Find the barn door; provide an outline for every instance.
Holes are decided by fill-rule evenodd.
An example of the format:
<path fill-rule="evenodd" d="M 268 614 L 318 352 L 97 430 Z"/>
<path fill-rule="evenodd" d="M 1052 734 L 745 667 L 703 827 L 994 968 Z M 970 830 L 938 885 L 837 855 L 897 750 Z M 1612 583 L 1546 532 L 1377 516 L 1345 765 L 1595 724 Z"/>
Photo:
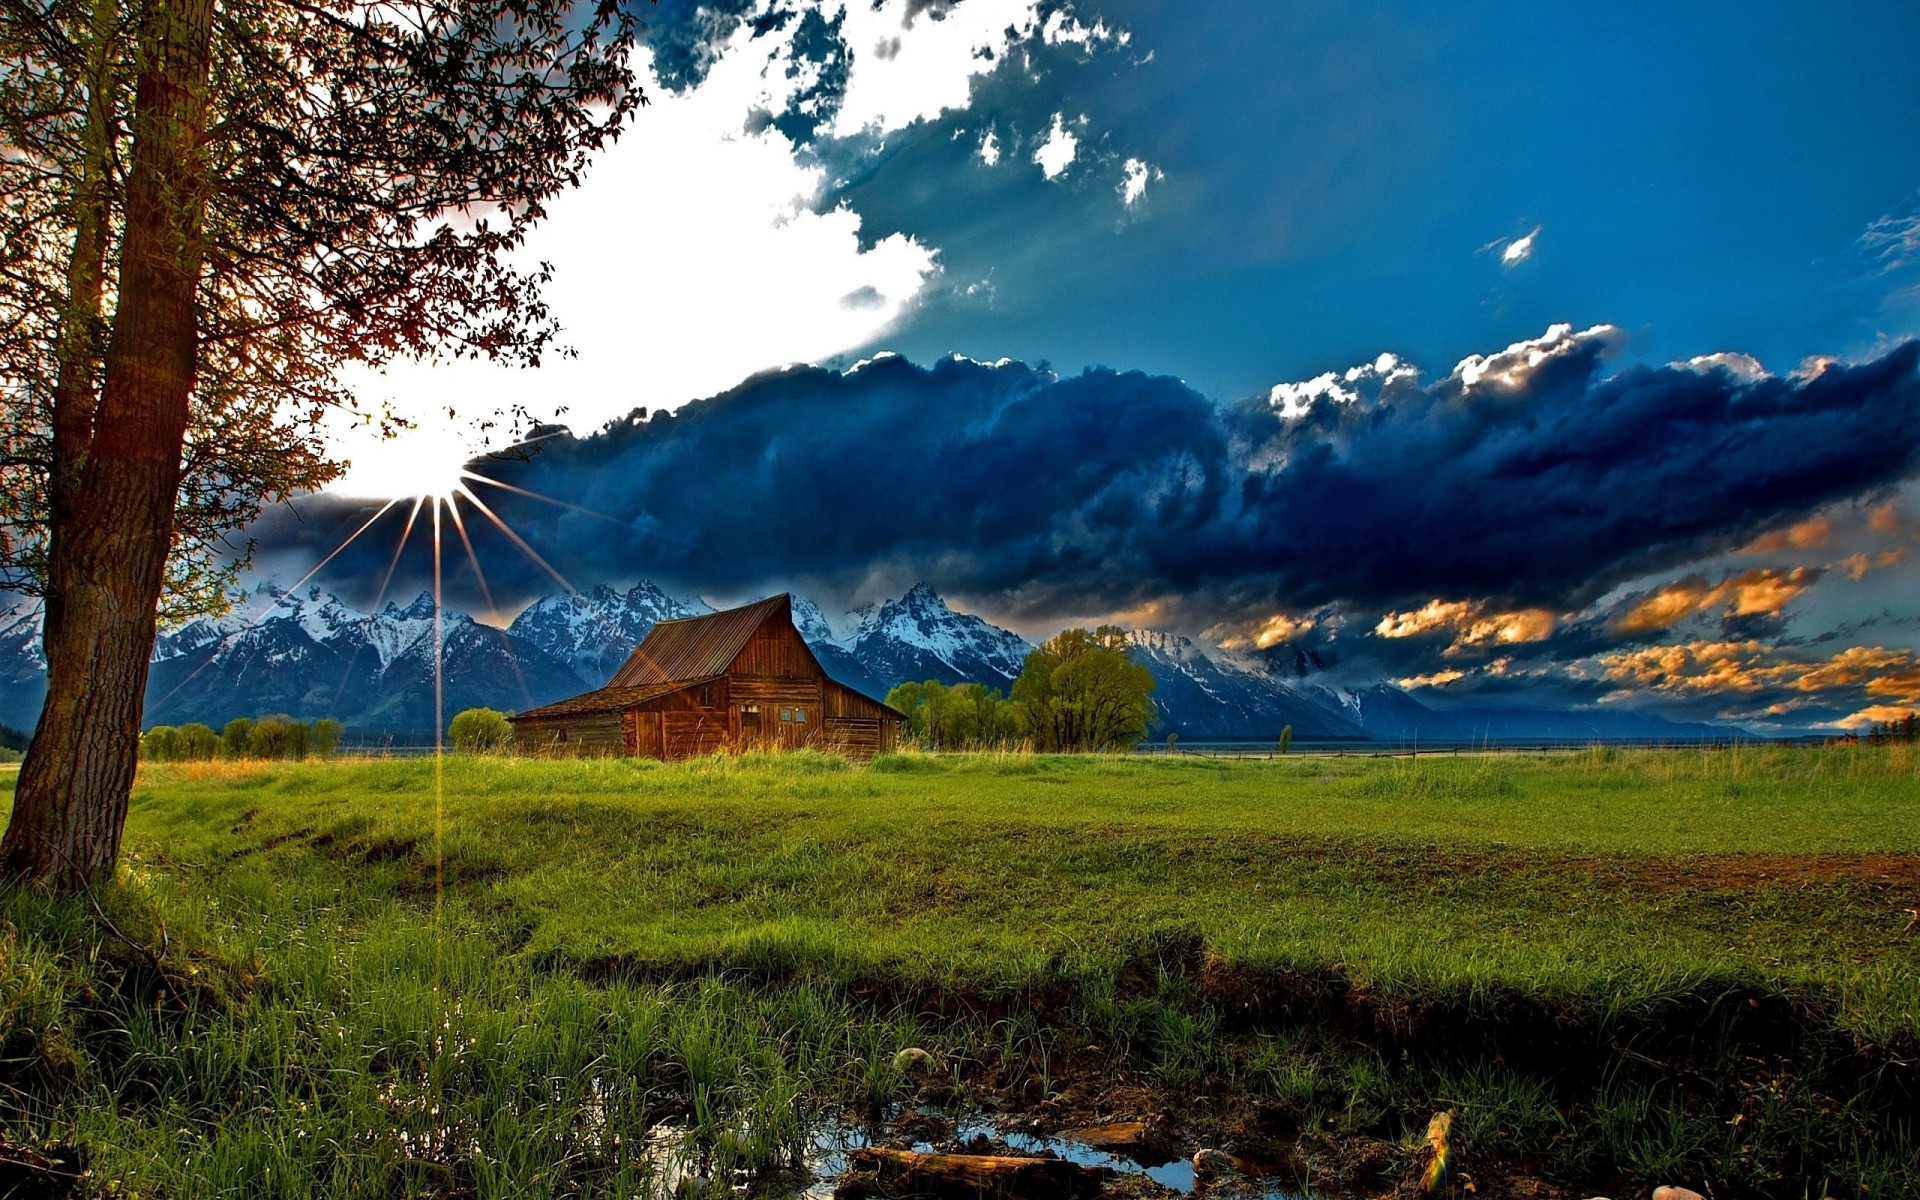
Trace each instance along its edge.
<path fill-rule="evenodd" d="M 763 744 L 762 707 L 754 703 L 741 706 L 739 717 L 739 744 L 745 749 L 759 749 Z"/>
<path fill-rule="evenodd" d="M 628 737 L 628 753 L 633 756 L 665 759 L 661 713 L 648 711 L 631 711 L 627 714 L 632 723 Z"/>

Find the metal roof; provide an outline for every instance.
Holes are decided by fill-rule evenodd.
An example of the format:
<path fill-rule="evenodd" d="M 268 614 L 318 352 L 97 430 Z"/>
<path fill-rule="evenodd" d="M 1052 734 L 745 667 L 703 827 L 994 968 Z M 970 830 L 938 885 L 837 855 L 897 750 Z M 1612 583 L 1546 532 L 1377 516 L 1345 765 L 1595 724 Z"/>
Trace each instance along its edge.
<path fill-rule="evenodd" d="M 535 718 L 546 719 L 573 717 L 623 709 L 667 694 L 710 681 L 710 677 L 633 687 L 606 686 L 600 689 L 516 714 L 507 719 L 513 721 Z"/>
<path fill-rule="evenodd" d="M 783 593 L 755 603 L 707 615 L 657 622 L 604 689 L 629 688 L 668 683 L 683 684 L 723 674 L 761 625 L 773 614 L 790 611 L 790 595 Z"/>

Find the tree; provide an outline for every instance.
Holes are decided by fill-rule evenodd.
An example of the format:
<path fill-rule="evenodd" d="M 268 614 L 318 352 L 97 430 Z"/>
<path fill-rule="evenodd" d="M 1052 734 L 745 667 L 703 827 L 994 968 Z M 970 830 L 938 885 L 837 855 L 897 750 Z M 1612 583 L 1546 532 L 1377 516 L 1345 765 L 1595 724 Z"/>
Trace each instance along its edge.
<path fill-rule="evenodd" d="M 312 723 L 312 751 L 315 757 L 328 758 L 333 756 L 345 732 L 345 728 L 341 722 L 332 718 L 320 718 Z"/>
<path fill-rule="evenodd" d="M 1155 683 L 1149 670 L 1129 657 L 1126 631 L 1115 626 L 1103 626 L 1093 631 L 1075 628 L 1061 632 L 1028 655 L 1010 697 L 1022 727 L 1038 749 L 1048 751 L 1112 751 L 1138 744 L 1156 714 L 1150 695 Z"/>
<path fill-rule="evenodd" d="M 1179 734 L 1176 732 L 1169 732 L 1166 736 L 1166 745 L 1169 754 L 1177 753 L 1177 748 L 1179 740 Z"/>
<path fill-rule="evenodd" d="M 1283 756 L 1289 753 L 1293 734 L 1292 724 L 1286 724 L 1278 736 L 1278 751 Z"/>
<path fill-rule="evenodd" d="M 220 738 L 210 727 L 202 723 L 194 722 L 179 727 L 179 734 L 182 743 L 180 756 L 183 761 L 209 761 L 215 757 L 220 745 Z"/>
<path fill-rule="evenodd" d="M 183 743 L 180 731 L 176 727 L 158 724 L 141 736 L 139 749 L 141 757 L 154 762 L 172 762 L 181 759 Z"/>
<path fill-rule="evenodd" d="M 281 0 L 32 0 L 0 9 L 0 306 L 0 433 L 0 579 L 44 596 L 48 693 L 0 852 L 0 872 L 68 891 L 114 866 L 126 812 L 151 645 L 159 614 L 219 604 L 220 585 L 247 552 L 225 538 L 266 503 L 330 476 L 312 425 L 326 408 L 357 404 L 335 377 L 340 364 L 442 353 L 537 364 L 556 331 L 539 297 L 547 269 L 516 270 L 506 258 L 642 98 L 626 63 L 635 23 L 614 0 Z"/>
<path fill-rule="evenodd" d="M 448 737 L 456 750 L 471 753 L 490 752 L 505 749 L 511 743 L 512 731 L 504 713 L 487 707 L 477 707 L 464 710 L 454 716 L 449 726 Z"/>
<path fill-rule="evenodd" d="M 1018 723 L 1005 696 L 974 681 L 948 686 L 936 680 L 900 683 L 887 693 L 885 703 L 906 715 L 905 730 L 908 737 L 932 749 L 974 749 L 1003 744 L 1018 737 Z"/>
<path fill-rule="evenodd" d="M 221 735 L 221 751 L 224 756 L 231 759 L 240 759 L 248 757 L 251 751 L 251 739 L 256 722 L 251 718 L 237 717 L 228 721 L 223 728 Z"/>

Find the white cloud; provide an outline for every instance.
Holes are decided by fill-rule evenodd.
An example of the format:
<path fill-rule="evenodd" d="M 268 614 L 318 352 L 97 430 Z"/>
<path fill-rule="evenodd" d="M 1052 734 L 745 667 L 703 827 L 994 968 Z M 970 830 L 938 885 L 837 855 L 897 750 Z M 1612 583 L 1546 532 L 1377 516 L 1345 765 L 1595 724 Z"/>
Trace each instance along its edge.
<path fill-rule="evenodd" d="M 1533 253 L 1538 236 L 1543 228 L 1537 224 L 1533 229 L 1524 235 L 1507 242 L 1500 255 L 1502 267 L 1511 268 L 1527 260 Z"/>
<path fill-rule="evenodd" d="M 424 425 L 386 445 L 341 417 L 329 426 L 341 454 L 363 462 L 343 487 L 364 492 L 396 489 L 392 473 L 408 452 L 444 455 L 446 410 L 456 409 L 463 427 L 522 406 L 537 416 L 554 415 L 578 429 L 591 429 L 640 405 L 664 410 L 723 390 L 756 371 L 796 361 L 817 361 L 875 339 L 915 302 L 939 269 L 935 249 L 896 233 L 862 248 L 859 216 L 846 207 L 811 211 L 827 182 L 822 168 L 799 161 L 794 145 L 774 127 L 744 133 L 744 116 L 757 107 L 777 111 L 801 85 L 786 73 L 791 49 L 775 35 L 753 40 L 743 29 L 722 46 L 703 84 L 678 95 L 655 82 L 644 50 L 636 67 L 654 100 L 594 163 L 583 186 L 554 198 L 548 219 L 531 234 L 521 261 L 555 263 L 556 273 L 544 293 L 578 358 L 549 357 L 538 371 L 513 371 L 482 363 L 396 363 L 382 376 L 349 375 L 364 398 L 392 400 L 396 411 Z M 922 20 L 916 31 L 945 24 Z"/>
<path fill-rule="evenodd" d="M 825 16 L 841 19 L 843 39 L 854 48 L 844 97 L 835 119 L 834 134 L 847 136 L 865 131 L 897 129 L 968 105 L 974 79 L 995 69 L 1014 45 L 1038 36 L 1042 30 L 1037 0 L 972 0 L 944 8 L 938 20 L 924 13 L 909 22 L 908 0 L 885 0 L 876 8 L 866 0 L 830 0 L 821 7 Z M 893 51 L 884 57 L 865 49 L 884 44 Z"/>
<path fill-rule="evenodd" d="M 638 51 L 635 70 L 653 101 L 592 164 L 582 187 L 556 197 L 519 258 L 525 264 L 553 262 L 556 274 L 543 293 L 577 358 L 550 355 L 538 371 L 512 371 L 481 363 L 395 363 L 384 374 L 348 373 L 347 380 L 370 402 L 386 401 L 423 427 L 388 444 L 341 416 L 328 426 L 339 454 L 358 461 L 349 488 L 403 492 L 409 457 L 445 459 L 451 430 L 479 450 L 478 424 L 521 409 L 586 431 L 641 406 L 665 410 L 726 389 L 754 372 L 795 362 L 814 362 L 872 343 L 920 300 L 939 275 L 938 249 L 900 232 L 863 246 L 860 215 L 844 206 L 814 211 L 834 181 L 776 127 L 750 119 L 754 113 L 823 112 L 820 96 L 801 97 L 820 80 L 822 66 L 794 49 L 796 22 L 755 36 L 749 20 L 711 50 L 709 70 L 699 84 L 678 93 L 658 83 L 646 50 Z M 971 104 L 974 84 L 1026 44 L 1126 45 L 1127 34 L 1053 13 L 1043 22 L 1040 0 L 970 0 L 910 16 L 907 0 L 816 0 L 847 48 L 847 79 L 828 134 L 880 137 Z M 1078 139 L 1059 118 L 1036 158 L 1049 180 L 1077 156 Z M 993 166 L 1007 150 L 991 127 L 978 146 L 982 161 Z"/>
<path fill-rule="evenodd" d="M 1743 383 L 1751 383 L 1769 377 L 1769 371 L 1756 359 L 1743 353 L 1733 352 L 1721 352 L 1691 358 L 1683 362 L 1677 362 L 1669 365 L 1705 374 L 1720 370 L 1728 372 L 1733 378 Z"/>
<path fill-rule="evenodd" d="M 1457 364 L 1452 375 L 1467 389 L 1485 386 L 1508 388 L 1520 388 L 1545 364 L 1598 345 L 1604 353 L 1618 348 L 1627 339 L 1624 331 L 1613 325 L 1598 325 L 1576 333 L 1570 323 L 1560 323 L 1549 327 L 1542 337 L 1513 343 L 1504 350 L 1490 355 L 1472 355 Z"/>
<path fill-rule="evenodd" d="M 1269 402 L 1282 418 L 1293 419 L 1306 415 L 1318 400 L 1324 399 L 1349 405 L 1365 398 L 1373 399 L 1404 381 L 1416 381 L 1421 373 L 1418 368 L 1390 352 L 1382 352 L 1371 362 L 1351 367 L 1342 372 L 1329 371 L 1304 382 L 1291 382 L 1274 385 L 1269 392 Z"/>
<path fill-rule="evenodd" d="M 1137 158 L 1128 158 L 1123 165 L 1123 178 L 1118 190 L 1124 205 L 1130 208 L 1143 199 L 1150 180 L 1156 182 L 1164 179 L 1164 172 Z"/>
<path fill-rule="evenodd" d="M 1056 112 L 1053 116 L 1050 132 L 1033 154 L 1032 160 L 1040 166 L 1044 177 L 1049 180 L 1056 179 L 1072 164 L 1077 155 L 1079 139 L 1067 126 L 1061 113 Z"/>
<path fill-rule="evenodd" d="M 1877 273 L 1884 274 L 1898 271 L 1920 260 L 1920 209 L 1912 212 L 1888 214 L 1873 221 L 1856 241 L 1856 249 L 1873 267 Z"/>

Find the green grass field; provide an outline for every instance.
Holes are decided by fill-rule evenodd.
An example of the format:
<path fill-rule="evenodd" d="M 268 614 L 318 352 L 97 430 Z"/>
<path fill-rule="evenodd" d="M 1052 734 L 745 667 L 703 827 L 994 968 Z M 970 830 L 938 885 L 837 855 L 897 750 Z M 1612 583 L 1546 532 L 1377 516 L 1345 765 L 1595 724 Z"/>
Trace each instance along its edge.
<path fill-rule="evenodd" d="M 1920 1044 L 1920 939 L 1905 931 L 1920 905 L 1920 757 L 1905 748 L 1239 761 L 900 754 L 863 769 L 815 756 L 722 758 L 681 765 L 476 759 L 145 768 L 129 819 L 126 878 L 107 900 L 124 937 L 102 933 L 88 906 L 6 894 L 10 965 L 0 970 L 1 1104 L 14 1140 L 92 1146 L 97 1174 L 136 1194 L 624 1194 L 658 1181 L 631 1148 L 671 1116 L 714 1177 L 791 1161 L 810 1121 L 899 1097 L 894 1051 L 918 1043 L 945 1053 L 962 1093 L 1023 1106 L 1124 1081 L 1179 1109 L 1196 1133 L 1295 1151 L 1300 1176 L 1366 1190 L 1393 1183 L 1432 1111 L 1450 1107 L 1484 1175 L 1528 1172 L 1565 1188 L 1718 1180 L 1721 1195 L 1916 1194 L 1913 1057 Z"/>

